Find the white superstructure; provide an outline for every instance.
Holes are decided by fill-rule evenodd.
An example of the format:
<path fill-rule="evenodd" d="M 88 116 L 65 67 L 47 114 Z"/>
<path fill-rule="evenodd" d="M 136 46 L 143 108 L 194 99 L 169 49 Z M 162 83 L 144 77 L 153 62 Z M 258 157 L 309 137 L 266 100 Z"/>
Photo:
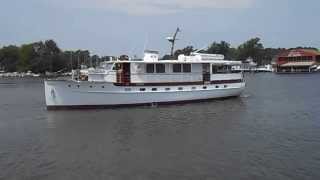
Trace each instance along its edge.
<path fill-rule="evenodd" d="M 245 85 L 242 72 L 233 72 L 231 66 L 241 64 L 241 62 L 224 60 L 224 55 L 194 53 L 189 56 L 180 55 L 177 60 L 159 60 L 159 53 L 156 51 L 146 51 L 142 60 L 127 60 L 123 61 L 119 60 L 105 63 L 103 67 L 88 71 L 88 81 L 81 81 L 71 80 L 67 81 L 55 80 L 49 80 L 45 81 L 45 88 L 46 104 L 49 109 L 57 108 L 74 107 L 79 108 L 84 107 L 111 106 L 130 105 L 160 103 L 170 103 L 212 99 L 239 96 L 244 89 Z"/>

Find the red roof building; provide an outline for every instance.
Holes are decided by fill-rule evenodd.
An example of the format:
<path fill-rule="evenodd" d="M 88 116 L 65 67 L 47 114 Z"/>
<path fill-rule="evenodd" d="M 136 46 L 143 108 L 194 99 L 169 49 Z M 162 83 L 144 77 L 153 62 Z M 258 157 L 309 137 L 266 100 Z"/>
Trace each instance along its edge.
<path fill-rule="evenodd" d="M 295 49 L 291 50 L 285 51 L 279 54 L 276 59 L 275 69 L 277 73 L 304 73 L 308 72 L 309 73 L 314 71 L 320 63 L 320 52 L 316 50 L 302 49 Z"/>

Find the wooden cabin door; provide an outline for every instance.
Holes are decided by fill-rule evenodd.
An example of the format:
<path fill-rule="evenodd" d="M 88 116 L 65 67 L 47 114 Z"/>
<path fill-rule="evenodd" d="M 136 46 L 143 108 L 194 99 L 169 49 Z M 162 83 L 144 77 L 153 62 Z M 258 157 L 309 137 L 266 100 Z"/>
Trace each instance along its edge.
<path fill-rule="evenodd" d="M 131 74 L 130 67 L 130 63 L 123 63 L 123 82 L 125 85 L 129 85 L 131 81 Z"/>
<path fill-rule="evenodd" d="M 119 67 L 117 71 L 117 83 L 119 83 L 123 85 L 129 85 L 131 82 L 131 78 L 130 63 L 122 63 L 118 65 L 120 66 Z"/>
<path fill-rule="evenodd" d="M 210 71 L 210 64 L 208 63 L 204 63 L 206 64 L 202 64 L 203 79 L 204 84 L 205 83 L 209 83 L 211 81 L 211 77 L 209 76 L 211 76 Z"/>

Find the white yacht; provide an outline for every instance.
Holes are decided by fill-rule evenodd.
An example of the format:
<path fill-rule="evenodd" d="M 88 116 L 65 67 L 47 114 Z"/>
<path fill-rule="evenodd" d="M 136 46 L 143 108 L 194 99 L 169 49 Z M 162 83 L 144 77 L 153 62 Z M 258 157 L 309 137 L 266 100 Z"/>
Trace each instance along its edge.
<path fill-rule="evenodd" d="M 245 85 L 242 72 L 233 72 L 231 68 L 232 66 L 241 64 L 241 62 L 225 60 L 223 55 L 211 54 L 192 53 L 190 56 L 180 55 L 177 60 L 159 60 L 159 52 L 147 50 L 142 60 L 121 60 L 111 61 L 105 64 L 104 68 L 97 68 L 88 72 L 88 81 L 70 80 L 45 80 L 45 94 L 46 104 L 48 109 L 70 108 L 90 108 L 114 106 L 144 105 L 151 104 L 160 104 L 184 102 L 214 99 L 239 96 L 244 89 Z"/>

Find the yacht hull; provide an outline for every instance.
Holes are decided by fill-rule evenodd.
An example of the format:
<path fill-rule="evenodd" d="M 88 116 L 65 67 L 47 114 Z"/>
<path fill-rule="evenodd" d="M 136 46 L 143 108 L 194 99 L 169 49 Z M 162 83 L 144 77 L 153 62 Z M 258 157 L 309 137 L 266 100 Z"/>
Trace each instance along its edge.
<path fill-rule="evenodd" d="M 69 81 L 63 81 L 49 80 L 45 82 L 45 96 L 47 109 L 86 108 L 113 107 L 139 105 L 162 104 L 170 104 L 195 101 L 203 101 L 212 99 L 234 97 L 239 96 L 245 88 L 245 83 L 243 82 L 224 84 L 189 85 L 179 86 L 121 86 L 117 86 L 112 83 L 93 82 L 83 81 L 85 82 Z"/>

